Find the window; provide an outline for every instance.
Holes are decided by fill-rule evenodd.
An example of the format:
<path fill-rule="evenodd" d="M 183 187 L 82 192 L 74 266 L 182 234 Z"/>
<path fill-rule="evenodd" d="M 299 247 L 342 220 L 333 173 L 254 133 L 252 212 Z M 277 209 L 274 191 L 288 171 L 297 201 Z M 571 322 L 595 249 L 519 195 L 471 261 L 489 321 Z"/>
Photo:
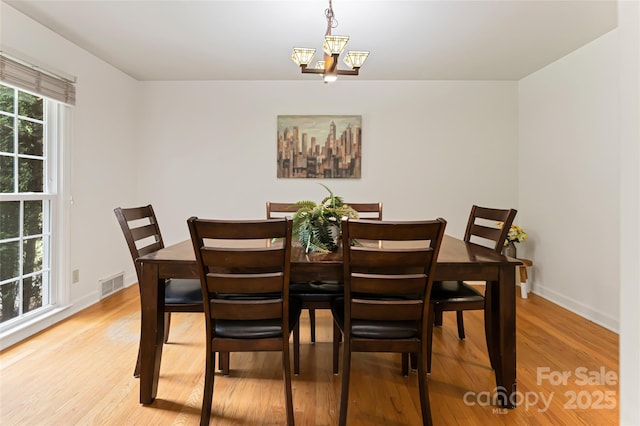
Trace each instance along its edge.
<path fill-rule="evenodd" d="M 55 303 L 52 268 L 52 226 L 57 193 L 56 163 L 56 142 L 54 134 L 57 102 L 0 83 L 0 329 L 5 329 L 46 310 Z"/>

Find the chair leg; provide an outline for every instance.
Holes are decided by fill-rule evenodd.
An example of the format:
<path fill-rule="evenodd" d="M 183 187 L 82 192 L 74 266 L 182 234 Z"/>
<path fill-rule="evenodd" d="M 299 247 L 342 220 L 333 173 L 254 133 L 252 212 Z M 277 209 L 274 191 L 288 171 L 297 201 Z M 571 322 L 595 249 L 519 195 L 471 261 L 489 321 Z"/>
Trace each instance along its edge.
<path fill-rule="evenodd" d="M 222 370 L 223 367 L 222 362 L 222 357 L 220 353 L 216 353 L 217 357 L 217 370 L 215 371 L 219 371 Z M 214 360 L 215 362 L 215 359 Z"/>
<path fill-rule="evenodd" d="M 421 354 L 419 355 L 418 370 L 419 391 L 420 397 L 422 415 L 423 425 L 432 425 L 432 420 L 430 406 L 427 375 L 425 369 L 424 349 L 425 349 L 423 344 L 423 349 Z"/>
<path fill-rule="evenodd" d="M 442 326 L 443 324 L 443 311 L 441 310 L 436 309 L 435 316 L 435 326 Z"/>
<path fill-rule="evenodd" d="M 139 378 L 140 376 L 141 360 L 141 341 L 138 346 L 138 352 L 137 359 L 135 367 L 133 376 L 136 378 Z"/>
<path fill-rule="evenodd" d="M 427 364 L 426 371 L 428 375 L 431 371 L 432 352 L 433 328 L 435 320 L 435 312 L 432 306 L 429 312 L 429 316 L 427 333 L 426 362 L 426 366 Z"/>
<path fill-rule="evenodd" d="M 285 399 L 286 410 L 287 426 L 294 426 L 294 415 L 292 395 L 291 378 L 291 371 L 289 345 L 289 339 L 283 339 L 282 367 L 283 367 Z M 294 365 L 295 363 L 295 354 L 294 356 Z"/>
<path fill-rule="evenodd" d="M 300 358 L 299 351 L 300 353 L 300 326 L 298 321 L 293 330 L 293 337 L 294 359 L 294 373 L 297 377 L 300 372 L 299 358 Z"/>
<path fill-rule="evenodd" d="M 402 355 L 402 374 L 405 378 L 406 377 L 408 376 L 409 362 L 409 353 L 404 352 L 400 355 Z"/>
<path fill-rule="evenodd" d="M 215 354 L 212 350 L 210 344 L 207 344 L 206 364 L 205 371 L 205 376 L 203 398 L 200 425 L 203 426 L 209 425 L 210 421 L 212 401 L 214 384 L 215 371 Z"/>
<path fill-rule="evenodd" d="M 170 327 L 171 317 L 171 313 L 169 312 L 165 312 L 164 331 L 164 343 L 167 343 L 168 341 Z"/>
<path fill-rule="evenodd" d="M 456 310 L 457 325 L 459 338 L 460 340 L 464 340 L 465 338 L 464 325 L 463 315 L 463 311 L 459 310 L 457 312 Z"/>
<path fill-rule="evenodd" d="M 315 309 L 313 308 L 308 308 L 310 323 L 310 334 L 311 344 L 313 344 L 316 342 L 316 338 L 315 331 L 316 330 Z"/>
<path fill-rule="evenodd" d="M 343 354 L 342 385 L 339 420 L 339 426 L 346 426 L 349 395 L 350 370 L 351 360 L 351 348 L 350 341 L 345 337 L 343 344 Z"/>
<path fill-rule="evenodd" d="M 342 334 L 340 329 L 334 320 L 333 327 L 333 374 L 336 375 L 338 374 L 339 362 L 339 344 L 342 338 Z"/>
<path fill-rule="evenodd" d="M 219 352 L 218 355 L 219 371 L 220 369 L 223 374 L 223 375 L 228 376 L 229 374 L 230 369 L 229 365 L 230 363 L 230 359 L 229 352 Z"/>
<path fill-rule="evenodd" d="M 409 354 L 409 366 L 413 372 L 417 370 L 417 358 L 418 358 L 416 353 L 413 352 Z"/>

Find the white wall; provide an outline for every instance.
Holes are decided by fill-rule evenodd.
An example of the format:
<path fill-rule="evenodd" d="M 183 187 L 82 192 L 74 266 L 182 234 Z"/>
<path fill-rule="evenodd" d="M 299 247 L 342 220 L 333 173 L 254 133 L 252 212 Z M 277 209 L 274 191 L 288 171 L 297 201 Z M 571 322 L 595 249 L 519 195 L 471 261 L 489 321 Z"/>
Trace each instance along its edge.
<path fill-rule="evenodd" d="M 519 194 L 520 218 L 529 232 L 530 238 L 524 246 L 526 256 L 535 260 L 534 292 L 543 296 L 613 330 L 618 330 L 619 299 L 619 222 L 620 218 L 618 169 L 620 153 L 618 107 L 617 37 L 614 30 L 519 82 Z"/>
<path fill-rule="evenodd" d="M 97 301 L 98 280 L 115 272 L 128 271 L 127 281 L 135 280 L 130 258 L 112 210 L 120 204 L 127 205 L 136 202 L 134 145 L 137 140 L 136 114 L 138 82 L 18 12 L 4 2 L 0 2 L 1 28 L 0 40 L 2 50 L 22 59 L 36 58 L 39 65 L 77 77 L 77 104 L 72 110 L 70 139 L 65 147 L 69 161 L 66 172 L 71 181 L 63 191 L 74 199 L 74 205 L 63 199 L 70 227 L 63 234 L 69 254 L 63 261 L 62 282 L 68 288 L 62 292 L 64 305 L 71 304 L 69 308 L 55 316 L 10 336 L 3 336 L 2 347 L 6 347 L 18 339 L 46 326 Z M 80 283 L 70 284 L 70 270 L 80 270 Z"/>
<path fill-rule="evenodd" d="M 521 81 L 519 85 L 519 173 L 520 177 L 519 198 L 523 221 L 531 225 L 532 239 L 525 245 L 536 262 L 535 291 L 609 328 L 620 331 L 620 425 L 640 425 L 638 398 L 640 391 L 640 309 L 640 242 L 640 38 L 640 2 L 623 0 L 619 4 L 617 29 Z M 557 212 L 567 213 L 571 220 L 563 220 Z"/>
<path fill-rule="evenodd" d="M 620 2 L 618 11 L 620 55 L 619 83 L 620 103 L 620 129 L 621 151 L 620 161 L 621 199 L 621 219 L 620 223 L 621 237 L 621 250 L 620 365 L 620 424 L 625 425 L 640 425 L 640 405 L 637 400 L 640 393 L 640 335 L 638 331 L 640 323 L 640 285 L 640 176 L 640 2 Z"/>
<path fill-rule="evenodd" d="M 360 81 L 344 78 L 329 86 L 319 82 L 277 81 L 142 82 L 140 116 L 142 130 L 138 155 L 143 166 L 138 183 L 139 201 L 153 203 L 168 243 L 188 238 L 186 219 L 190 216 L 225 218 L 264 218 L 266 200 L 291 202 L 303 199 L 321 200 L 326 194 L 316 179 L 276 179 L 276 150 L 277 116 L 293 114 L 362 114 L 363 154 L 362 179 L 322 180 L 339 195 L 352 202 L 383 201 L 385 219 L 407 219 L 445 217 L 449 222 L 446 232 L 462 237 L 471 204 L 517 208 L 517 103 L 516 82 Z"/>

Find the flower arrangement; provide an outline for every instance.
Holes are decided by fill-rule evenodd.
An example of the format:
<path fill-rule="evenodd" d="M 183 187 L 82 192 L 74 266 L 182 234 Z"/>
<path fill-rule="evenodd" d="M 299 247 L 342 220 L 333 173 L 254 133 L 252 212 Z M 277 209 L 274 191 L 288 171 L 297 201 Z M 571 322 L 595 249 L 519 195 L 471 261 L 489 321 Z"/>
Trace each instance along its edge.
<path fill-rule="evenodd" d="M 515 225 L 511 225 L 508 233 L 504 243 L 505 247 L 512 243 L 518 243 L 526 241 L 528 234 L 524 229 L 519 226 Z M 503 222 L 498 222 L 498 226 L 502 227 Z"/>
<path fill-rule="evenodd" d="M 336 251 L 338 249 L 337 240 L 340 235 L 341 217 L 358 218 L 357 212 L 349 206 L 345 204 L 342 198 L 333 194 L 333 193 L 327 186 L 320 184 L 330 193 L 318 204 L 312 201 L 303 200 L 295 203 L 299 208 L 293 217 L 293 233 L 299 240 L 306 253 L 311 251 L 322 252 Z"/>

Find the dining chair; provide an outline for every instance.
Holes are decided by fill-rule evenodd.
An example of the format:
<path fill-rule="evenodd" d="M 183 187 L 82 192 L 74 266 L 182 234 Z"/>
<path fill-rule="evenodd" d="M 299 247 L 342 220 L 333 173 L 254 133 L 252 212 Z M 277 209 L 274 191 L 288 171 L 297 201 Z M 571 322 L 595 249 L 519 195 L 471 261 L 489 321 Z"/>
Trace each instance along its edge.
<path fill-rule="evenodd" d="M 344 297 L 336 298 L 332 303 L 332 316 L 344 336 L 343 349 L 342 387 L 340 406 L 339 425 L 346 426 L 352 352 L 390 352 L 401 353 L 403 358 L 403 370 L 408 370 L 408 353 L 416 353 L 418 360 L 418 382 L 423 424 L 432 424 L 426 370 L 426 362 L 430 303 L 429 298 L 438 255 L 446 226 L 446 220 L 439 218 L 435 220 L 407 222 L 391 222 L 343 219 L 342 226 Z M 334 338 L 333 346 L 335 362 L 339 344 Z M 386 389 L 382 386 L 374 391 L 380 392 Z"/>
<path fill-rule="evenodd" d="M 287 425 L 294 425 L 289 346 L 289 337 L 292 330 L 297 327 L 301 310 L 301 303 L 298 299 L 289 297 L 292 225 L 291 221 L 284 218 L 271 220 L 237 221 L 209 220 L 191 217 L 188 222 L 203 294 L 205 298 L 204 309 L 206 321 L 206 356 L 205 377 L 201 419 L 201 425 L 209 425 L 213 394 L 215 373 L 214 369 L 215 353 L 274 351 L 281 352 L 286 405 Z"/>
<path fill-rule="evenodd" d="M 157 251 L 165 247 L 158 222 L 153 209 L 151 205 L 132 208 L 115 208 L 114 212 L 126 240 L 135 268 L 139 285 L 141 281 L 142 271 L 141 265 L 136 262 L 137 258 Z M 167 279 L 164 283 L 165 302 L 164 307 L 165 318 L 164 323 L 164 343 L 168 342 L 169 332 L 172 312 L 203 312 L 202 294 L 199 279 Z M 134 377 L 139 377 L 140 369 L 140 345 L 134 373 Z"/>
<path fill-rule="evenodd" d="M 290 289 L 296 296 L 301 298 L 303 302 L 303 308 L 308 310 L 310 325 L 310 339 L 312 344 L 316 342 L 315 328 L 316 330 L 315 309 L 330 309 L 330 301 L 337 296 L 342 294 L 342 288 L 341 283 L 331 282 L 314 282 L 310 283 L 306 282 L 293 282 Z M 382 220 L 382 202 L 375 203 L 345 203 L 354 209 L 362 219 L 378 220 Z M 266 211 L 267 219 L 286 216 L 292 216 L 300 208 L 294 203 L 283 203 L 266 201 Z M 299 374 L 299 369 L 296 368 L 295 374 Z M 299 337 L 295 336 L 297 341 Z"/>
<path fill-rule="evenodd" d="M 431 302 L 433 306 L 434 318 L 434 324 L 430 324 L 431 328 L 433 325 L 442 326 L 443 311 L 456 311 L 458 334 L 460 340 L 465 339 L 463 315 L 463 310 L 485 310 L 485 332 L 488 348 L 492 347 L 491 343 L 492 339 L 491 329 L 488 325 L 491 319 L 492 309 L 488 304 L 489 299 L 481 292 L 472 286 L 462 281 L 434 281 L 431 296 Z M 482 207 L 473 204 L 469 217 L 463 241 L 482 245 L 490 248 L 497 253 L 501 253 L 506 238 L 517 212 L 515 209 L 502 209 Z M 431 370 L 431 349 L 429 351 L 427 371 Z M 489 350 L 491 364 L 493 368 L 495 362 Z"/>

